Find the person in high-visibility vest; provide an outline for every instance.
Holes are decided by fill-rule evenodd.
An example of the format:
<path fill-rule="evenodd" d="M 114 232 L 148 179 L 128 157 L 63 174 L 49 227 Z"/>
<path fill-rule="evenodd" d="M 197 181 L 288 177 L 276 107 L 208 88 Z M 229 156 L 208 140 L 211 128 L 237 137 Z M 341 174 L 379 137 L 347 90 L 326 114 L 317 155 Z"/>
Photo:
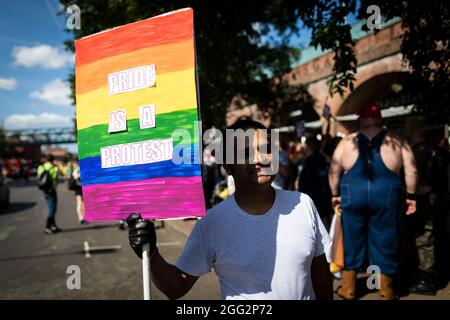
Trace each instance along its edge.
<path fill-rule="evenodd" d="M 47 203 L 48 209 L 48 214 L 47 218 L 46 227 L 44 231 L 47 234 L 52 234 L 63 231 L 57 227 L 55 222 L 55 218 L 57 210 L 57 194 L 56 189 L 58 182 L 59 169 L 57 165 L 54 164 L 54 155 L 49 155 L 43 159 L 45 159 L 43 164 L 39 166 L 37 171 L 38 179 L 47 171 L 51 180 L 51 184 L 49 187 L 42 190 Z"/>

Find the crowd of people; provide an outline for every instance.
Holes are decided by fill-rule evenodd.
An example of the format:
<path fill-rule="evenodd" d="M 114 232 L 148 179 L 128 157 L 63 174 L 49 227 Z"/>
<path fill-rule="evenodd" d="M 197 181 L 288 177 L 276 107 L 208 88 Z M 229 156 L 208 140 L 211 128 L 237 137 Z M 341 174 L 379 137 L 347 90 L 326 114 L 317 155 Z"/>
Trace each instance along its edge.
<path fill-rule="evenodd" d="M 128 218 L 130 243 L 139 257 L 143 243 L 151 242 L 152 264 L 156 285 L 170 297 L 180 297 L 190 289 L 199 276 L 214 268 L 220 278 L 223 298 L 274 298 L 299 299 L 330 298 L 330 284 L 324 275 L 329 274 L 329 256 L 324 259 L 331 242 L 328 234 L 334 214 L 339 209 L 343 238 L 344 264 L 341 269 L 342 283 L 335 293 L 345 300 L 357 299 L 357 275 L 371 265 L 379 267 L 379 299 L 395 299 L 404 292 L 435 295 L 437 290 L 448 283 L 450 266 L 446 245 L 449 241 L 449 151 L 448 139 L 441 128 L 429 128 L 423 122 L 414 123 L 400 135 L 389 130 L 383 126 L 380 108 L 376 106 L 366 106 L 359 113 L 359 130 L 342 138 L 326 135 L 320 140 L 313 136 L 300 140 L 280 140 L 279 169 L 275 176 L 261 173 L 265 163 L 217 165 L 213 154 L 208 154 L 203 164 L 205 198 L 209 209 L 207 216 L 196 224 L 181 256 L 175 265 L 168 264 L 158 253 L 153 224 L 136 215 Z M 52 156 L 48 156 L 37 169 L 38 180 L 48 205 L 48 214 L 45 232 L 50 235 L 60 231 L 55 222 L 57 203 L 56 186 L 61 173 Z M 80 224 L 85 223 L 79 164 L 74 158 L 65 173 L 68 188 L 74 192 L 76 200 L 76 211 Z M 263 125 L 251 120 L 240 120 L 233 127 L 240 129 L 266 129 Z M 266 262 L 260 259 L 261 249 L 254 246 L 264 242 Z M 297 255 L 304 265 L 293 265 L 289 255 Z M 309 246 L 307 252 L 295 249 L 291 242 L 302 247 Z M 280 241 L 288 246 L 286 250 L 280 247 Z"/>
<path fill-rule="evenodd" d="M 344 246 L 345 266 L 341 273 L 342 285 L 336 293 L 344 299 L 352 300 L 357 297 L 356 286 L 357 274 L 369 265 L 377 265 L 380 269 L 380 299 L 396 299 L 399 294 L 414 293 L 418 294 L 435 295 L 437 290 L 447 284 L 450 270 L 449 255 L 445 247 L 450 240 L 449 233 L 449 152 L 448 141 L 443 128 L 426 127 L 424 120 L 413 122 L 400 134 L 391 131 L 383 126 L 380 108 L 376 106 L 367 106 L 359 112 L 360 130 L 343 138 L 326 135 L 319 141 L 314 135 L 302 140 L 280 140 L 279 171 L 272 184 L 272 188 L 298 191 L 310 195 L 324 224 L 329 231 L 336 206 L 340 207 Z M 232 195 L 234 188 L 233 181 L 223 168 L 216 164 L 213 157 L 209 157 L 209 162 L 205 162 L 205 193 L 208 207 L 212 207 Z"/>

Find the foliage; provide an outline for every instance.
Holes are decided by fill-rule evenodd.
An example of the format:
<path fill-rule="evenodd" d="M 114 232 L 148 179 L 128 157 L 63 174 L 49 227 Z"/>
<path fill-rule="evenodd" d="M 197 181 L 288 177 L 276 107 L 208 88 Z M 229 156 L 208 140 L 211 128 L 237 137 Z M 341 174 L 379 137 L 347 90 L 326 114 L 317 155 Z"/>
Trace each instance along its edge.
<path fill-rule="evenodd" d="M 333 73 L 329 81 L 330 94 L 342 94 L 346 88 L 353 89 L 357 63 L 353 49 L 354 45 L 346 18 L 351 14 L 357 14 L 360 19 L 367 18 L 366 7 L 376 4 L 380 7 L 383 19 L 400 17 L 405 31 L 402 41 L 401 50 L 406 62 L 411 66 L 412 74 L 423 93 L 419 109 L 431 111 L 443 122 L 449 118 L 449 55 L 448 44 L 450 37 L 449 1 L 415 1 L 387 2 L 379 0 L 313 0 L 309 1 L 287 0 L 249 0 L 245 1 L 227 0 L 214 1 L 182 0 L 151 1 L 145 0 L 77 0 L 77 4 L 81 9 L 81 30 L 74 30 L 74 37 L 78 38 L 110 28 L 146 18 L 184 7 L 193 7 L 194 17 L 202 114 L 202 118 L 207 126 L 223 124 L 227 106 L 234 96 L 244 96 L 249 101 L 254 101 L 275 113 L 283 106 L 283 101 L 295 101 L 295 88 L 288 89 L 285 82 L 276 79 L 290 70 L 292 60 L 299 55 L 299 48 L 289 42 L 290 37 L 299 31 L 300 21 L 312 31 L 311 45 L 334 51 L 334 62 Z M 302 99 L 303 109 L 310 108 L 311 99 Z M 72 0 L 59 0 L 64 7 L 72 4 Z M 66 41 L 68 50 L 74 50 L 73 41 Z M 74 83 L 72 74 L 71 79 L 72 90 Z"/>
<path fill-rule="evenodd" d="M 417 103 L 418 110 L 424 113 L 430 121 L 437 123 L 444 123 L 450 120 L 450 52 L 449 48 L 450 38 L 450 2 L 433 0 L 426 1 L 416 0 L 393 2 L 362 0 L 359 16 L 364 16 L 363 8 L 371 3 L 379 6 L 384 20 L 399 16 L 402 20 L 402 27 L 404 31 L 402 38 L 401 51 L 404 59 L 410 68 L 416 90 L 421 93 L 420 99 Z"/>

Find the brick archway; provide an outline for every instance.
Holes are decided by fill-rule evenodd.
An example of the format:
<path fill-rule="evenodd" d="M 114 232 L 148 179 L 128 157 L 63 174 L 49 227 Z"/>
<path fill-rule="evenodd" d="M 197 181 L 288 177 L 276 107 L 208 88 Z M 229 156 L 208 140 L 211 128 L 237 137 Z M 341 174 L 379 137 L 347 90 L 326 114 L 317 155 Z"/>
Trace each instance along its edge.
<path fill-rule="evenodd" d="M 335 109 L 335 116 L 349 115 L 357 113 L 363 106 L 376 103 L 383 100 L 388 95 L 395 90 L 395 86 L 401 86 L 406 82 L 409 77 L 409 73 L 400 71 L 398 72 L 394 72 L 382 73 L 374 76 L 361 83 L 347 96 L 345 100 L 341 102 L 337 109 Z M 335 122 L 336 131 L 347 133 L 357 130 L 358 128 L 356 121 L 352 121 L 348 122 Z"/>
<path fill-rule="evenodd" d="M 401 81 L 402 77 L 406 75 L 408 70 L 402 62 L 402 55 L 399 53 L 394 55 L 383 58 L 358 67 L 353 91 L 347 90 L 344 94 L 344 100 L 337 94 L 327 100 L 328 86 L 325 79 L 312 84 L 308 87 L 308 91 L 316 100 L 315 110 L 320 115 L 326 102 L 330 107 L 332 115 L 337 116 L 351 114 L 357 112 L 363 103 L 370 103 L 375 101 L 381 99 L 383 94 L 387 94 L 391 85 L 397 81 Z M 355 128 L 354 124 L 347 124 L 336 122 L 336 130 L 344 133 L 353 132 Z"/>
<path fill-rule="evenodd" d="M 345 106 L 345 103 L 349 97 L 357 91 L 359 87 L 371 79 L 376 78 L 377 76 L 394 73 L 403 73 L 407 71 L 406 67 L 403 66 L 402 61 L 402 55 L 399 53 L 392 56 L 386 57 L 358 67 L 356 77 L 354 84 L 354 91 L 352 92 L 348 90 L 344 93 L 344 100 L 337 94 L 327 100 L 327 103 L 330 107 L 333 115 L 338 115 L 349 114 L 341 111 L 342 106 Z M 312 84 L 308 87 L 308 91 L 313 95 L 317 102 L 316 105 L 316 111 L 320 114 L 327 98 L 328 86 L 325 79 L 323 80 Z"/>
<path fill-rule="evenodd" d="M 405 82 L 408 77 L 408 72 L 391 72 L 377 75 L 360 84 L 342 103 L 337 111 L 337 115 L 345 115 L 357 113 L 364 105 L 373 104 L 387 96 L 393 89 L 393 85 L 396 84 L 400 85 Z"/>

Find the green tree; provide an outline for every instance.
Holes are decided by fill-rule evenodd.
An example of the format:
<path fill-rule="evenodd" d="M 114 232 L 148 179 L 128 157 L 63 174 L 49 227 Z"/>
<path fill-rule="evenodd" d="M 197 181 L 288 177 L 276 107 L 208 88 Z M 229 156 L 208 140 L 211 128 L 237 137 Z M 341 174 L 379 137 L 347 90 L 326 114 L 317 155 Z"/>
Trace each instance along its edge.
<path fill-rule="evenodd" d="M 405 31 L 401 48 L 405 60 L 409 65 L 423 95 L 418 109 L 431 112 L 442 121 L 449 120 L 449 55 L 448 44 L 450 37 L 449 2 L 414 0 L 396 3 L 376 0 L 313 0 L 309 1 L 287 0 L 249 0 L 245 1 L 227 0 L 214 1 L 182 0 L 149 1 L 145 0 L 77 0 L 77 4 L 81 9 L 81 30 L 74 30 L 74 37 L 78 38 L 110 28 L 146 18 L 184 7 L 193 7 L 194 13 L 202 118 L 208 125 L 220 125 L 224 121 L 226 108 L 232 98 L 237 95 L 245 97 L 247 101 L 255 101 L 264 108 L 276 110 L 284 107 L 282 102 L 295 100 L 295 89 L 286 88 L 286 84 L 278 79 L 289 70 L 293 58 L 298 57 L 299 50 L 289 42 L 290 37 L 299 31 L 300 22 L 312 30 L 311 44 L 334 52 L 334 69 L 329 82 L 330 92 L 342 94 L 345 88 L 353 89 L 357 63 L 353 49 L 354 45 L 346 18 L 351 14 L 357 14 L 360 19 L 367 18 L 366 7 L 375 4 L 379 6 L 383 18 L 400 17 Z M 72 0 L 59 0 L 64 7 L 72 4 Z M 68 50 L 74 50 L 73 41 L 66 41 Z M 74 83 L 72 74 L 71 79 L 72 89 Z"/>
<path fill-rule="evenodd" d="M 402 38 L 401 50 L 404 60 L 410 66 L 412 79 L 415 84 L 415 90 L 421 93 L 417 106 L 418 110 L 426 115 L 429 121 L 436 123 L 447 123 L 450 119 L 450 45 L 450 1 L 431 0 L 427 1 L 415 0 L 394 2 L 367 0 L 362 0 L 359 12 L 359 17 L 365 17 L 365 8 L 369 5 L 374 4 L 379 5 L 383 18 L 388 19 L 399 16 L 402 20 L 402 27 L 404 31 Z"/>
<path fill-rule="evenodd" d="M 147 18 L 173 10 L 185 7 L 192 7 L 194 11 L 194 17 L 200 94 L 201 98 L 202 119 L 208 126 L 213 124 L 221 125 L 224 120 L 227 105 L 235 95 L 243 95 L 248 96 L 248 89 L 253 87 L 257 84 L 264 84 L 268 82 L 272 75 L 283 74 L 290 69 L 291 58 L 297 57 L 298 51 L 282 41 L 276 45 L 267 42 L 263 45 L 263 40 L 270 32 L 270 25 L 281 13 L 279 5 L 282 1 L 253 0 L 245 1 L 224 0 L 220 1 L 185 1 L 111 0 L 107 1 L 91 0 L 78 0 L 77 4 L 81 10 L 81 30 L 73 30 L 76 39 L 102 30 Z M 280 30 L 285 33 L 285 39 L 296 29 L 295 21 L 282 24 Z M 72 4 L 72 0 L 60 0 L 61 4 L 65 7 Z M 67 49 L 74 51 L 73 41 L 66 41 Z M 70 81 L 73 90 L 74 83 L 72 74 Z"/>

